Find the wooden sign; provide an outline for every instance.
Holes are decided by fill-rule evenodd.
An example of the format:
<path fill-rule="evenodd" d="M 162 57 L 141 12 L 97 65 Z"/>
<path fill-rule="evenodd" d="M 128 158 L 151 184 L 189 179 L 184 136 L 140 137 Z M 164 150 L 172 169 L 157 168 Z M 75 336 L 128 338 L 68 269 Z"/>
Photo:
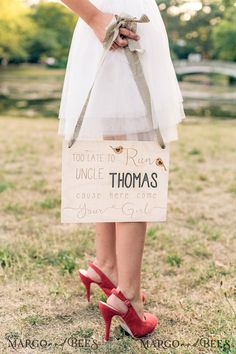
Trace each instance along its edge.
<path fill-rule="evenodd" d="M 165 149 L 161 149 L 156 141 L 129 141 L 107 140 L 93 141 L 77 140 L 72 147 L 68 149 L 68 141 L 63 140 L 62 149 L 62 172 L 61 195 L 61 223 L 70 223 L 107 222 L 132 221 L 165 221 L 167 212 L 169 161 L 169 145 Z"/>

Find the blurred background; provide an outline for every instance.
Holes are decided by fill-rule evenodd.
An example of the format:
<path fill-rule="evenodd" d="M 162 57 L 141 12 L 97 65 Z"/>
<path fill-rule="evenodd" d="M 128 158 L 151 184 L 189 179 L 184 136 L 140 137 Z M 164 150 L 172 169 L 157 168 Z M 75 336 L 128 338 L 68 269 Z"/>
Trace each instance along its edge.
<path fill-rule="evenodd" d="M 128 336 L 117 326 L 112 335 L 115 340 L 110 343 L 101 344 L 96 353 L 108 354 L 127 353 L 157 353 L 156 334 L 163 341 L 182 344 L 178 347 L 165 348 L 167 353 L 184 354 L 236 354 L 235 324 L 236 320 L 236 217 L 236 173 L 235 166 L 236 144 L 236 0 L 204 0 L 200 1 L 158 0 L 158 5 L 167 28 L 172 56 L 184 99 L 184 105 L 188 118 L 179 127 L 179 141 L 172 145 L 169 183 L 168 214 L 167 223 L 148 223 L 143 260 L 142 288 L 147 296 L 147 309 L 160 317 L 160 326 L 153 339 L 145 348 Z M 93 259 L 95 252 L 94 240 L 95 228 L 93 224 L 60 224 L 61 190 L 61 137 L 57 136 L 59 104 L 70 44 L 77 17 L 60 2 L 46 1 L 0 0 L 0 300 L 0 353 L 11 354 L 14 348 L 8 344 L 10 338 L 17 346 L 17 353 L 31 352 L 35 347 L 26 348 L 26 341 L 34 339 L 48 341 L 49 347 L 37 348 L 36 353 L 78 353 L 79 347 L 74 348 L 64 340 L 72 337 L 101 341 L 103 333 L 102 319 L 97 308 L 97 300 L 105 300 L 98 286 L 93 288 L 93 301 L 87 304 L 83 285 L 78 280 L 77 269 L 86 268 L 88 261 Z M 80 352 L 88 352 L 87 345 Z"/>
<path fill-rule="evenodd" d="M 60 1 L 19 0 L 0 0 L 1 9 L 0 14 L 0 114 L 33 117 L 38 115 L 48 117 L 57 117 L 60 97 L 71 38 L 78 17 Z M 236 118 L 235 86 L 236 78 L 236 2 L 232 0 L 164 0 L 158 0 L 157 2 L 167 29 L 172 57 L 181 87 L 185 102 L 185 110 L 188 116 L 224 118 Z"/>

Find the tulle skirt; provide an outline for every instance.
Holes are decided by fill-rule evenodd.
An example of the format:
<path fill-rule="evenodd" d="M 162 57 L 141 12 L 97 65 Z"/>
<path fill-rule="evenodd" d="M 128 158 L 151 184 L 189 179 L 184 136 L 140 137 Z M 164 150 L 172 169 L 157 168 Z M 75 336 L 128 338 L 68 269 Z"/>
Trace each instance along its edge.
<path fill-rule="evenodd" d="M 91 2 L 102 11 L 117 14 L 124 12 L 138 18 L 145 13 L 151 21 L 147 23 L 137 23 L 137 32 L 140 36 L 139 42 L 145 53 L 139 53 L 140 59 L 151 96 L 153 125 L 154 129 L 159 128 L 165 143 L 178 139 L 177 125 L 185 118 L 183 107 L 183 101 L 170 55 L 168 40 L 164 24 L 155 0 L 92 0 Z M 147 141 L 155 135 L 150 132 L 144 104 L 137 88 L 123 48 L 108 51 L 92 91 L 78 139 L 102 139 L 111 136 L 125 137 L 146 136 Z M 75 27 L 69 52 L 60 104 L 58 134 L 70 139 L 96 74 L 99 62 L 104 51 L 102 44 L 93 31 L 80 17 Z"/>

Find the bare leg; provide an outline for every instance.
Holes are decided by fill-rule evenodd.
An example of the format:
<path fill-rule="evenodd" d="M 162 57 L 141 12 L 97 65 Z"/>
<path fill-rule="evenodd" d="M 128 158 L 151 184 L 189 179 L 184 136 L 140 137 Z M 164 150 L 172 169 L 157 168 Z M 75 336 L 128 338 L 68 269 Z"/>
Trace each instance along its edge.
<path fill-rule="evenodd" d="M 118 287 L 131 302 L 139 316 L 143 319 L 143 303 L 140 297 L 141 281 L 141 267 L 144 244 L 147 225 L 147 222 L 116 222 L 116 243 L 117 257 L 118 279 Z M 107 299 L 107 303 L 125 313 L 127 310 L 127 306 L 119 299 L 115 295 L 111 294 Z"/>
<path fill-rule="evenodd" d="M 108 277 L 117 287 L 118 279 L 117 275 L 116 252 L 116 229 L 114 221 L 109 223 L 105 222 L 106 223 L 100 222 L 102 223 L 96 223 L 96 236 L 95 240 L 96 250 L 96 256 L 94 262 L 94 264 L 98 266 Z M 100 281 L 100 276 L 89 266 L 87 273 L 88 276 L 96 281 Z M 104 136 L 103 139 L 106 140 L 113 140 L 116 138 L 113 136 Z"/>
<path fill-rule="evenodd" d="M 117 284 L 117 278 L 116 255 L 116 234 L 115 223 L 111 222 L 111 223 L 108 222 L 102 223 L 96 223 L 96 236 L 95 240 L 96 250 L 96 256 L 94 262 L 94 264 L 98 266 L 108 277 L 116 286 Z M 100 281 L 100 276 L 96 272 L 96 271 L 89 267 L 87 273 L 90 278 L 96 281 Z"/>
<path fill-rule="evenodd" d="M 147 222 L 116 222 L 116 248 L 117 258 L 118 280 L 118 287 L 131 302 L 141 319 L 143 319 L 143 303 L 140 297 L 141 284 L 141 265 L 147 224 Z M 107 299 L 107 303 L 125 313 L 127 310 L 127 306 L 119 299 L 116 296 L 112 295 Z M 132 138 L 137 139 L 137 135 L 132 136 L 124 135 L 117 135 L 115 136 L 110 136 L 104 137 L 104 139 L 115 140 L 132 140 Z M 138 139 L 142 140 L 141 135 Z"/>

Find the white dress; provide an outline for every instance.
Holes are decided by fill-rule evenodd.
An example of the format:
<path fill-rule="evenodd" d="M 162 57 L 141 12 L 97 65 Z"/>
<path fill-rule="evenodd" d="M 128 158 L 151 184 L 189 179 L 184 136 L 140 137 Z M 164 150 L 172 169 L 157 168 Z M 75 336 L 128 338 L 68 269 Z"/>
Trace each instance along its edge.
<path fill-rule="evenodd" d="M 137 32 L 140 36 L 139 42 L 145 53 L 138 53 L 149 89 L 152 103 L 152 114 L 154 130 L 159 128 L 165 144 L 178 139 L 177 125 L 185 118 L 183 107 L 183 101 L 170 55 L 168 40 L 164 24 L 155 0 L 90 0 L 96 7 L 105 12 L 116 14 L 125 13 L 138 18 L 144 13 L 149 17 L 150 23 L 137 23 Z M 133 77 L 123 48 L 108 51 L 92 91 L 78 139 L 102 139 L 106 136 L 118 135 L 139 136 L 148 132 L 145 108 Z M 77 121 L 80 116 L 81 111 L 96 74 L 99 62 L 104 51 L 103 46 L 93 31 L 80 17 L 75 27 L 69 52 L 63 87 L 59 112 L 59 121 L 58 134 L 64 136 L 68 141 L 71 137 Z"/>

